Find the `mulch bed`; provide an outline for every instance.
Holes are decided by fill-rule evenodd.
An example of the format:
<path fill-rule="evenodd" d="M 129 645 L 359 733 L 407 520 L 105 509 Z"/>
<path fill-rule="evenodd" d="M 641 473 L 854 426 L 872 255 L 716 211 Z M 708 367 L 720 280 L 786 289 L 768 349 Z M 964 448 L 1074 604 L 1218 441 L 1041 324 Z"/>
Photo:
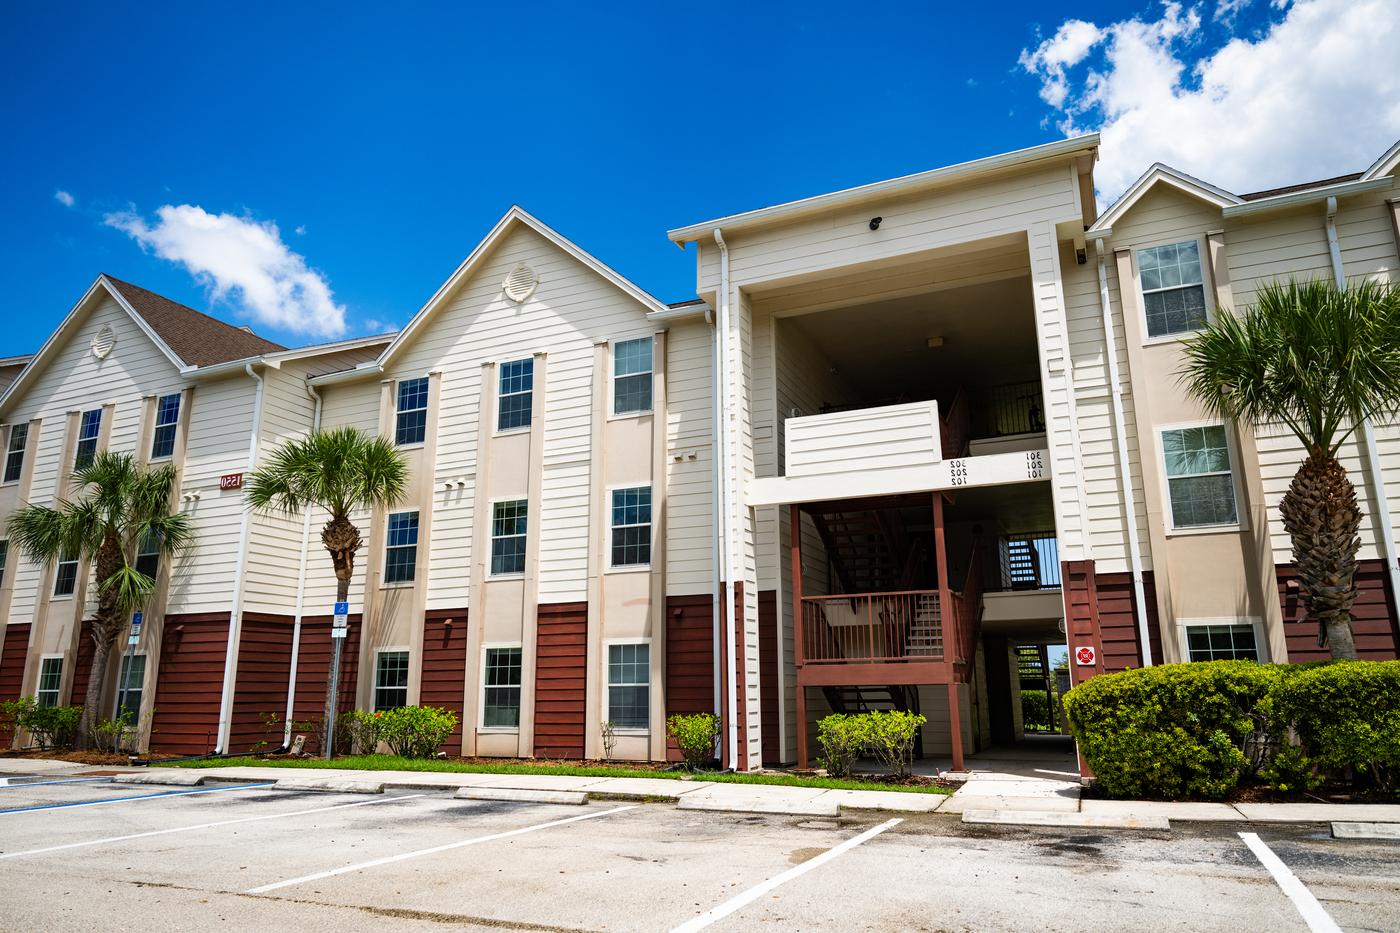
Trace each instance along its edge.
<path fill-rule="evenodd" d="M 1312 803 L 1345 804 L 1400 804 L 1400 795 L 1367 788 L 1335 787 L 1324 787 L 1311 791 L 1299 791 L 1281 792 L 1264 785 L 1251 785 L 1238 788 L 1222 800 L 1227 803 Z M 1082 788 L 1082 798 L 1087 799 L 1114 799 L 1096 781 Z"/>
<path fill-rule="evenodd" d="M 25 750 L 0 753 L 0 758 L 58 760 L 87 765 L 129 765 L 130 755 L 98 751 L 44 750 Z"/>

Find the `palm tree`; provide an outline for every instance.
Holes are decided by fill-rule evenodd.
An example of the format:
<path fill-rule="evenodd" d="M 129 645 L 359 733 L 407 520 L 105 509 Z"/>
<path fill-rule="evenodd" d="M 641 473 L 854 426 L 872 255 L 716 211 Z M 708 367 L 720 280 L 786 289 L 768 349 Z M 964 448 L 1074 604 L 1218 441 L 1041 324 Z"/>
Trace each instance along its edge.
<path fill-rule="evenodd" d="M 1307 454 L 1279 506 L 1284 526 L 1290 535 L 1308 615 L 1319 623 L 1319 644 L 1327 643 L 1334 658 L 1357 658 L 1349 613 L 1357 595 L 1355 580 L 1361 513 L 1354 487 L 1336 454 L 1340 446 L 1368 418 L 1393 416 L 1400 408 L 1400 285 L 1361 281 L 1342 287 L 1325 280 L 1266 284 L 1241 316 L 1223 314 L 1185 345 L 1187 364 L 1179 375 L 1187 391 L 1211 413 L 1253 426 L 1283 423 L 1297 436 Z"/>
<path fill-rule="evenodd" d="M 152 469 L 138 465 L 131 454 L 101 451 L 71 474 L 76 500 L 60 500 L 55 507 L 28 504 L 13 514 L 8 524 L 9 539 L 32 560 L 48 565 L 75 557 L 94 566 L 97 585 L 97 611 L 91 627 L 94 651 L 77 739 L 80 748 L 91 747 L 93 728 L 98 722 L 110 655 L 114 644 L 126 628 L 131 613 L 146 604 L 156 588 L 156 580 L 137 568 L 137 555 L 143 543 L 156 543 L 161 556 L 172 556 L 193 542 L 193 526 L 187 514 L 170 511 L 178 473 L 171 464 Z"/>
<path fill-rule="evenodd" d="M 359 529 L 349 518 L 355 511 L 392 506 L 403 498 L 407 485 L 408 465 L 399 450 L 386 438 L 370 436 L 352 427 L 318 430 L 301 439 L 290 440 L 271 454 L 266 464 L 252 472 L 247 485 L 247 498 L 254 509 L 293 515 L 313 506 L 325 510 L 330 517 L 321 531 L 321 542 L 330 556 L 337 582 L 336 602 L 347 602 L 356 554 L 364 543 Z M 330 758 L 335 723 L 337 682 L 342 639 L 334 639 L 332 668 L 327 682 L 325 756 Z"/>

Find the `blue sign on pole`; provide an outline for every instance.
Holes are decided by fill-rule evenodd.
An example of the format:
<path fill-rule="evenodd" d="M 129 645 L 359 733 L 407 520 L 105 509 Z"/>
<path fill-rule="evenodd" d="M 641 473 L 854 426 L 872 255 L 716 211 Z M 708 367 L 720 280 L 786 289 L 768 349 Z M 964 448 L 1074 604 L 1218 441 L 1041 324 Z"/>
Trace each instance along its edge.
<path fill-rule="evenodd" d="M 137 611 L 133 613 L 131 621 L 131 628 L 129 638 L 129 644 L 134 645 L 138 644 L 141 627 L 143 620 L 143 611 Z"/>
<path fill-rule="evenodd" d="M 348 602 L 338 602 L 334 604 L 334 616 L 348 616 L 349 606 Z"/>

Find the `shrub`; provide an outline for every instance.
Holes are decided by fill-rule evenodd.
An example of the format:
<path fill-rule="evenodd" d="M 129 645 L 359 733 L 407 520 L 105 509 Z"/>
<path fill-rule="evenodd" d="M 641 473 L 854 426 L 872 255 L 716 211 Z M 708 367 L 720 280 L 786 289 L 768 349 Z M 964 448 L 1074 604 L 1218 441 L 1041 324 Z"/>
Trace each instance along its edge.
<path fill-rule="evenodd" d="M 917 731 L 928 721 L 925 716 L 916 713 L 895 710 L 882 712 L 874 711 L 864 714 L 868 722 L 868 746 L 875 756 L 893 775 L 904 776 L 909 773 Z"/>
<path fill-rule="evenodd" d="M 677 744 L 687 768 L 693 771 L 702 768 L 714 758 L 715 743 L 720 733 L 720 720 L 710 712 L 686 715 L 673 715 L 667 719 L 667 731 Z"/>
<path fill-rule="evenodd" d="M 1280 681 L 1278 705 L 1283 716 L 1291 722 L 1308 757 L 1326 776 L 1343 777 L 1348 770 L 1364 776 L 1377 790 L 1394 791 L 1400 778 L 1400 662 L 1343 661 L 1305 668 Z"/>
<path fill-rule="evenodd" d="M 383 728 L 382 713 L 355 710 L 342 714 L 341 723 L 337 726 L 338 732 L 343 729 L 351 752 L 355 754 L 375 754 L 382 737 Z"/>
<path fill-rule="evenodd" d="M 94 746 L 117 753 L 136 732 L 135 714 L 129 710 L 112 719 L 100 719 L 91 729 L 91 739 Z"/>
<path fill-rule="evenodd" d="M 822 762 L 831 777 L 843 777 L 849 774 L 853 763 L 869 747 L 871 739 L 871 722 L 868 715 L 832 714 L 818 721 L 818 740 L 824 751 Z"/>
<path fill-rule="evenodd" d="M 82 711 L 81 706 L 66 706 L 40 707 L 35 697 L 30 696 L 0 703 L 0 714 L 12 722 L 15 727 L 27 730 L 35 743 L 45 749 L 71 747 L 77 735 L 77 730 Z"/>
<path fill-rule="evenodd" d="M 1219 661 L 1157 666 L 1096 677 L 1074 688 L 1065 697 L 1066 716 L 1080 749 L 1103 787 L 1113 796 L 1169 798 L 1194 797 L 1217 799 L 1226 796 L 1254 765 L 1244 750 L 1246 745 L 1281 728 L 1269 694 L 1282 678 L 1277 667 L 1244 661 Z"/>
<path fill-rule="evenodd" d="M 1023 725 L 1025 730 L 1044 732 L 1052 731 L 1053 726 L 1050 713 L 1051 709 L 1049 694 L 1044 690 L 1033 690 L 1027 689 L 1020 692 Z"/>
<path fill-rule="evenodd" d="M 456 714 L 447 709 L 424 706 L 404 706 L 367 715 L 378 721 L 378 740 L 387 744 L 392 754 L 410 758 L 431 758 L 437 754 L 441 746 L 457 725 L 458 719 Z"/>

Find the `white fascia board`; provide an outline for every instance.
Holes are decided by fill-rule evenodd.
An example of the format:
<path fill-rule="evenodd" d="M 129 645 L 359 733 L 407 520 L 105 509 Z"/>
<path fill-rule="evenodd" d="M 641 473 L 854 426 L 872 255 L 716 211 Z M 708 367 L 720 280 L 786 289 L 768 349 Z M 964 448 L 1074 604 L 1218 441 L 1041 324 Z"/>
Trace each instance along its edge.
<path fill-rule="evenodd" d="M 1394 186 L 1395 178 L 1389 175 L 1371 179 L 1363 179 L 1283 194 L 1246 202 L 1223 209 L 1223 217 L 1231 218 L 1268 212 L 1326 200 L 1330 197 L 1342 197 L 1377 190 L 1387 190 Z"/>
<path fill-rule="evenodd" d="M 1397 141 L 1363 173 L 1360 180 L 1367 181 L 1395 172 L 1400 166 L 1400 141 Z"/>
<path fill-rule="evenodd" d="M 729 231 L 797 217 L 819 211 L 848 206 L 872 199 L 885 197 L 956 180 L 964 180 L 996 171 L 1098 149 L 1099 134 L 1087 134 L 1038 146 L 851 188 L 719 218 L 670 230 L 667 235 L 671 241 L 681 244 L 709 237 L 714 229 Z"/>
<path fill-rule="evenodd" d="M 585 265 L 646 307 L 648 314 L 667 311 L 666 305 L 536 218 L 518 206 L 512 206 L 485 237 L 399 333 L 379 357 L 381 367 L 387 367 L 403 346 L 411 340 L 416 332 L 441 306 L 516 223 L 525 225 Z"/>
<path fill-rule="evenodd" d="M 307 358 L 349 350 L 391 343 L 397 332 L 389 333 L 312 345 L 262 355 L 264 359 L 271 363 Z"/>
<path fill-rule="evenodd" d="M 27 365 L 28 362 L 33 359 L 33 354 L 22 354 L 10 357 L 0 358 L 0 367 L 5 367 L 17 365 Z"/>
<path fill-rule="evenodd" d="M 787 476 L 758 478 L 749 481 L 744 503 L 749 507 L 816 502 L 1029 482 L 1049 481 L 1049 451 L 1038 450 L 942 460 L 922 465 L 796 477 Z"/>
<path fill-rule="evenodd" d="M 305 381 L 313 387 L 357 381 L 368 377 L 382 375 L 385 370 L 378 360 L 360 364 L 354 368 L 310 377 Z"/>
<path fill-rule="evenodd" d="M 1109 233 L 1115 220 L 1122 216 L 1158 183 L 1167 184 L 1189 195 L 1221 208 L 1242 203 L 1242 199 L 1230 192 L 1161 163 L 1155 163 L 1141 176 L 1087 230 L 1085 236 L 1089 239 L 1101 238 Z"/>
<path fill-rule="evenodd" d="M 647 313 L 647 319 L 653 322 L 662 323 L 706 317 L 714 312 L 708 303 L 703 302 L 675 308 L 668 308 L 662 311 Z"/>

